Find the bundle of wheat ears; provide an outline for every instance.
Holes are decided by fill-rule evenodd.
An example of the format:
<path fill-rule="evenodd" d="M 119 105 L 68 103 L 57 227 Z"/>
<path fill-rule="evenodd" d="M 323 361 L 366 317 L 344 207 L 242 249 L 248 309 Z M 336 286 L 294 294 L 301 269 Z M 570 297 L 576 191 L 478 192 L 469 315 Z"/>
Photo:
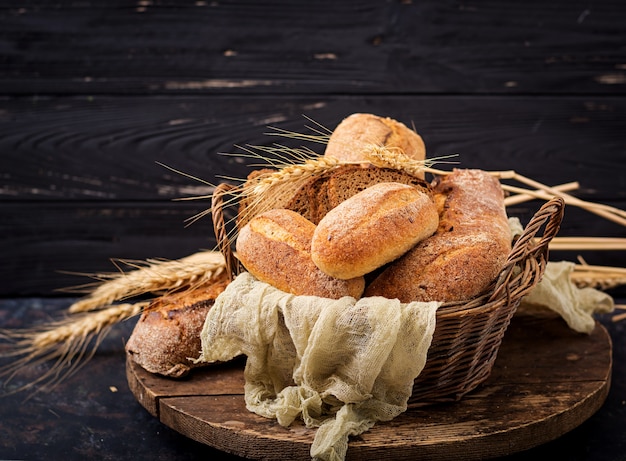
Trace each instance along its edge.
<path fill-rule="evenodd" d="M 10 394 L 28 389 L 38 392 L 49 389 L 78 370 L 95 352 L 103 338 L 114 325 L 138 315 L 155 299 L 167 293 L 184 290 L 212 279 L 227 269 L 222 253 L 216 249 L 198 252 L 180 260 L 151 259 L 144 261 L 116 260 L 117 272 L 89 275 L 95 282 L 71 290 L 85 295 L 69 307 L 64 318 L 56 322 L 22 330 L 0 330 L 0 338 L 12 343 L 6 352 L 0 352 L 0 356 L 10 361 L 0 368 L 0 378 L 4 379 L 5 387 L 25 366 L 51 361 L 52 365 L 36 381 L 4 391 Z M 226 154 L 255 159 L 261 163 L 252 166 L 272 169 L 251 182 L 238 178 L 224 178 L 239 183 L 233 188 L 236 192 L 225 206 L 236 206 L 239 199 L 245 196 L 250 202 L 245 209 L 254 214 L 262 213 L 266 195 L 275 193 L 281 187 L 295 188 L 312 177 L 346 164 L 332 158 L 324 157 L 307 148 L 293 148 L 275 144 L 271 146 L 244 146 L 242 154 Z M 577 181 L 549 187 L 510 170 L 491 172 L 500 179 L 508 196 L 505 203 L 510 206 L 534 199 L 547 200 L 557 195 L 563 197 L 567 205 L 580 207 L 603 218 L 626 226 L 626 211 L 578 199 L 568 193 L 579 187 Z M 425 161 L 416 161 L 395 150 L 380 146 L 371 146 L 365 153 L 369 162 L 376 167 L 392 168 L 414 175 L 424 173 L 444 175 L 449 172 L 432 168 L 436 164 L 447 163 L 448 156 L 435 158 Z M 580 287 L 607 289 L 626 284 L 626 268 L 587 265 L 581 258 L 575 268 L 571 279 Z M 555 237 L 549 248 L 573 250 L 626 250 L 626 239 L 595 237 L 573 238 Z M 312 134 L 297 133 L 273 128 L 269 135 L 324 144 L 328 142 L 331 131 L 317 124 L 310 129 Z M 208 210 L 189 219 L 193 222 L 212 212 Z M 626 318 L 626 312 L 612 316 L 615 322 Z M 207 185 L 215 186 L 195 177 L 182 173 Z M 211 195 L 184 199 L 210 199 Z M 507 182 L 521 184 L 514 187 Z M 615 309 L 626 309 L 618 304 Z"/>

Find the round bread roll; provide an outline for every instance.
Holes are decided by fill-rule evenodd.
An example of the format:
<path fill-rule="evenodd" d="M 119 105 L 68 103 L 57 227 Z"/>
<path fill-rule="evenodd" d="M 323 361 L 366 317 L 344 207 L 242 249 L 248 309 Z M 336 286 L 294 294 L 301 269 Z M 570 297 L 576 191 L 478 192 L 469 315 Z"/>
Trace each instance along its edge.
<path fill-rule="evenodd" d="M 200 335 L 207 315 L 218 295 L 224 291 L 229 282 L 228 273 L 223 271 L 204 283 L 179 292 L 165 294 L 153 301 L 148 307 L 144 309 L 125 346 L 126 352 L 133 361 L 149 372 L 176 379 L 185 376 L 193 369 L 207 364 L 202 362 L 196 362 L 190 358 L 197 357 L 201 348 Z"/>
<path fill-rule="evenodd" d="M 358 299 L 364 291 L 365 283 L 363 276 L 345 280 L 340 280 L 324 273 L 311 260 L 311 242 L 316 225 L 294 211 L 283 209 L 273 209 L 254 217 L 240 230 L 236 243 L 237 256 L 247 271 L 258 279 L 286 292 L 298 295 L 309 295 L 335 299 L 350 296 Z"/>
<path fill-rule="evenodd" d="M 439 222 L 436 205 L 427 190 L 396 182 L 382 182 L 367 188 L 344 201 L 328 212 L 315 229 L 311 244 L 311 256 L 315 264 L 325 273 L 340 279 L 349 279 L 367 274 L 401 256 L 418 243 L 435 232 Z"/>
<path fill-rule="evenodd" d="M 416 132 L 400 122 L 388 117 L 382 117 L 366 113 L 355 113 L 342 120 L 331 135 L 323 156 L 336 158 L 343 161 L 352 162 L 368 161 L 364 154 L 371 146 L 384 146 L 391 150 L 397 149 L 412 159 L 423 161 L 426 155 L 424 142 Z"/>

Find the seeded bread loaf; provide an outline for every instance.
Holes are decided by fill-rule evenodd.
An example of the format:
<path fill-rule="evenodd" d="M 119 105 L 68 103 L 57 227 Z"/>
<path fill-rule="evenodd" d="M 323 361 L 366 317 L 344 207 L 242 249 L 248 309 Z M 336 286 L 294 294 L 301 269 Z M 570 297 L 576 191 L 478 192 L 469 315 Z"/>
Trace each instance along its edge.
<path fill-rule="evenodd" d="M 433 234 L 437 228 L 439 221 L 437 209 L 431 195 L 424 190 L 405 184 L 390 182 L 384 182 L 371 186 L 343 201 L 327 213 L 317 226 L 313 235 L 311 246 L 311 256 L 315 264 L 325 273 L 341 279 L 348 279 L 365 275 L 402 255 L 420 241 Z"/>
<path fill-rule="evenodd" d="M 323 273 L 311 260 L 311 242 L 316 225 L 292 210 L 274 209 L 258 215 L 248 222 L 239 232 L 236 243 L 237 256 L 247 271 L 258 279 L 286 292 L 298 295 L 309 295 L 335 299 L 347 296 L 358 298 L 362 295 L 365 284 L 363 276 L 345 280 L 341 280 Z"/>
<path fill-rule="evenodd" d="M 143 311 L 126 345 L 126 352 L 134 362 L 150 372 L 174 378 L 184 377 L 192 369 L 203 364 L 196 364 L 189 358 L 197 358 L 201 349 L 200 334 L 208 311 L 213 306 L 215 299 L 228 285 L 229 280 L 225 271 L 206 283 L 177 293 L 167 294 L 157 299 Z"/>
<path fill-rule="evenodd" d="M 418 244 L 403 256 L 386 267 L 366 289 L 365 296 L 380 296 L 399 299 L 403 302 L 420 301 L 464 301 L 485 292 L 498 276 L 511 250 L 511 235 L 505 209 L 503 191 L 498 180 L 484 171 L 455 169 L 452 173 L 441 177 L 434 186 L 435 200 L 439 206 L 440 222 L 436 233 Z"/>

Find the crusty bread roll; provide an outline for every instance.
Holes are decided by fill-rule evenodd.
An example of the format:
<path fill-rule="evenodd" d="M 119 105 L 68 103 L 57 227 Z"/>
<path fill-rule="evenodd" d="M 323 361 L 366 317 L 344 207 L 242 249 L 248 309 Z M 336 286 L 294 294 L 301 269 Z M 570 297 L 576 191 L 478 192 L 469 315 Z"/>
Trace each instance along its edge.
<path fill-rule="evenodd" d="M 423 161 L 426 155 L 424 142 L 416 132 L 400 122 L 390 118 L 367 113 L 355 113 L 342 120 L 337 126 L 331 135 L 323 156 L 336 158 L 343 161 L 352 162 L 368 161 L 364 154 L 368 148 L 384 146 L 391 150 L 397 149 L 412 159 Z"/>
<path fill-rule="evenodd" d="M 451 174 L 441 177 L 434 186 L 435 200 L 440 207 L 440 223 L 436 233 L 418 244 L 406 254 L 385 268 L 366 289 L 365 296 L 380 296 L 399 299 L 403 302 L 420 301 L 464 301 L 483 293 L 498 276 L 511 250 L 511 235 L 505 209 L 503 191 L 498 180 L 486 172 L 479 170 L 455 169 Z"/>
<path fill-rule="evenodd" d="M 311 260 L 311 242 L 316 225 L 297 213 L 286 209 L 274 209 L 256 216 L 240 229 L 236 242 L 237 256 L 247 271 L 258 279 L 267 283 L 283 291 L 297 295 L 310 295 L 336 299 L 346 296 L 358 298 L 362 295 L 365 284 L 363 276 L 346 280 L 340 280 L 323 273 Z"/>
<path fill-rule="evenodd" d="M 315 229 L 311 245 L 311 256 L 315 264 L 325 273 L 341 279 L 348 279 L 365 275 L 404 254 L 418 242 L 433 234 L 437 228 L 439 220 L 437 210 L 431 195 L 422 189 L 400 183 L 386 182 L 371 186 L 342 202 L 336 207 L 328 212 Z"/>
<path fill-rule="evenodd" d="M 207 364 L 197 363 L 189 359 L 198 357 L 201 347 L 200 335 L 207 313 L 214 303 L 216 297 L 225 289 L 230 281 L 225 270 L 208 282 L 177 293 L 167 294 L 158 298 L 143 311 L 125 347 L 131 359 L 147 371 L 174 378 L 184 377 L 191 369 Z"/>

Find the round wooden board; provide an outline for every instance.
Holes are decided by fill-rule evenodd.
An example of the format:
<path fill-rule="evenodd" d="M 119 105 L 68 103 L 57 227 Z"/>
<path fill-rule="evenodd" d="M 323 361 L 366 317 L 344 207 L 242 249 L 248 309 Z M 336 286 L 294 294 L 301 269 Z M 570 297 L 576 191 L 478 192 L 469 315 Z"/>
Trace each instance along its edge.
<path fill-rule="evenodd" d="M 559 319 L 516 316 L 507 331 L 491 374 L 485 383 L 458 402 L 410 408 L 391 422 L 379 423 L 361 436 L 351 438 L 346 460 L 368 459 L 477 460 L 512 454 L 555 439 L 579 425 L 600 408 L 608 394 L 612 363 L 611 339 L 606 331 L 599 323 L 591 335 L 578 334 L 572 331 Z M 267 460 L 310 459 L 309 449 L 316 432 L 298 423 L 286 428 L 275 422 L 252 413 L 245 408 L 243 392 L 243 359 L 226 364 L 197 369 L 185 380 L 174 380 L 150 374 L 127 358 L 127 375 L 130 388 L 139 402 L 164 424 L 190 438 L 223 451 L 246 458 Z"/>

